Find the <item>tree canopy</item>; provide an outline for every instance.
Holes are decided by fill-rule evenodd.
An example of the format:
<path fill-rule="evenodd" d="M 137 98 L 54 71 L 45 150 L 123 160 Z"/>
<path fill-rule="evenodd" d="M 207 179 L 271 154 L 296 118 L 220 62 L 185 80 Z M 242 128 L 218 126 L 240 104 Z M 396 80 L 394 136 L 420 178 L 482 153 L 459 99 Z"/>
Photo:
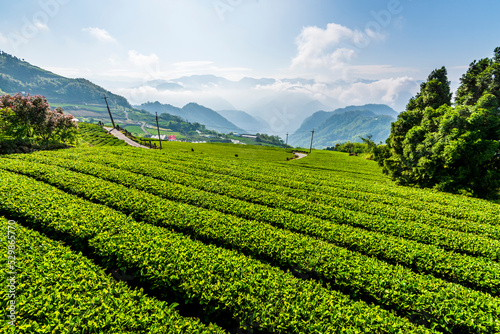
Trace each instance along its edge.
<path fill-rule="evenodd" d="M 14 96 L 6 95 L 0 97 L 0 132 L 8 136 L 19 139 L 31 139 L 36 141 L 47 142 L 51 141 L 58 142 L 72 142 L 76 139 L 78 127 L 73 116 L 68 114 L 64 114 L 62 108 L 51 109 L 45 97 L 41 96 L 24 96 L 19 93 Z"/>
<path fill-rule="evenodd" d="M 500 74 L 500 48 L 496 48 L 494 58 L 471 62 L 468 72 L 462 76 L 460 86 L 457 91 L 454 105 L 452 105 L 449 81 L 444 67 L 433 71 L 429 76 L 427 81 L 421 84 L 420 91 L 408 104 L 406 110 L 399 115 L 397 121 L 392 124 L 390 136 L 387 141 L 390 155 L 384 160 L 384 171 L 388 173 L 401 184 L 435 188 L 440 190 L 482 197 L 497 197 L 500 186 Z"/>

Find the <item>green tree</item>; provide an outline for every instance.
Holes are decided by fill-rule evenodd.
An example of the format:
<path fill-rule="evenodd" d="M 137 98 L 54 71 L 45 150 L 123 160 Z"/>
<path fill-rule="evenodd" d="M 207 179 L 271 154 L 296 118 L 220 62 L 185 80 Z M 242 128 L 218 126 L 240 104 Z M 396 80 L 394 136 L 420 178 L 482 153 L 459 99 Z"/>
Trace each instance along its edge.
<path fill-rule="evenodd" d="M 429 81 L 421 85 L 421 90 L 417 96 L 411 99 L 406 109 L 391 126 L 391 135 L 387 141 L 388 151 L 384 155 L 384 171 L 388 173 L 401 184 L 435 188 L 440 190 L 482 197 L 497 197 L 500 186 L 500 112 L 499 72 L 500 48 L 496 48 L 494 58 L 471 62 L 470 68 L 461 80 L 462 84 L 458 90 L 455 106 L 450 105 L 447 90 L 449 86 L 444 68 L 434 71 L 429 77 Z"/>
<path fill-rule="evenodd" d="M 6 95 L 0 97 L 0 131 L 7 135 L 17 139 L 30 139 L 44 142 L 55 141 L 71 143 L 75 141 L 78 131 L 78 127 L 72 115 L 64 114 L 62 108 L 51 109 L 45 97 L 41 96 L 23 96 L 19 93 L 14 96 Z"/>
<path fill-rule="evenodd" d="M 472 62 L 467 72 L 460 78 L 461 84 L 457 90 L 455 102 L 458 105 L 475 105 L 484 94 L 493 94 L 496 98 L 500 100 L 500 47 L 497 47 L 494 52 L 494 56 L 491 60 L 487 58 Z"/>
<path fill-rule="evenodd" d="M 421 84 L 420 90 L 416 96 L 410 99 L 405 112 L 402 112 L 398 117 L 397 121 L 391 124 L 391 133 L 387 141 L 390 157 L 385 159 L 384 164 L 384 171 L 390 174 L 395 178 L 406 184 L 415 184 L 417 181 L 418 170 L 417 163 L 420 157 L 425 154 L 424 147 L 418 145 L 425 140 L 426 126 L 430 126 L 436 109 L 443 105 L 451 105 L 451 101 L 450 82 L 448 81 L 446 68 L 444 66 L 439 69 L 432 71 L 427 81 Z M 386 151 L 384 157 L 388 156 Z"/>
<path fill-rule="evenodd" d="M 428 107 L 437 108 L 444 104 L 451 105 L 452 94 L 450 88 L 450 82 L 448 81 L 446 68 L 444 66 L 439 69 L 435 69 L 428 77 L 426 82 L 422 83 L 420 87 L 420 92 L 413 98 L 409 102 L 407 106 L 407 111 L 418 109 L 422 110 Z"/>

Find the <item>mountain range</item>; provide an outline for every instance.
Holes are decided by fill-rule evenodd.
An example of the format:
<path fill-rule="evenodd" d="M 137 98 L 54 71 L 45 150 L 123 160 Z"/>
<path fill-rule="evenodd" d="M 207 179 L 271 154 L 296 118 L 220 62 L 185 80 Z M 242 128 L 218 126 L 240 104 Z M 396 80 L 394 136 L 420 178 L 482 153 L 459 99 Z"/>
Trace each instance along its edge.
<path fill-rule="evenodd" d="M 323 148 L 344 141 L 359 141 L 359 137 L 371 134 L 376 142 L 385 140 L 390 132 L 390 124 L 399 113 L 386 105 L 376 104 L 369 104 L 361 106 L 350 106 L 332 111 L 322 111 L 329 109 L 323 103 L 300 92 L 301 86 L 314 84 L 314 81 L 299 78 L 278 80 L 267 78 L 256 79 L 247 77 L 235 82 L 212 75 L 196 75 L 170 80 L 153 80 L 145 83 L 160 92 L 168 91 L 173 94 L 190 89 L 194 91 L 216 86 L 231 89 L 235 87 L 257 91 L 262 87 L 278 84 L 288 87 L 280 92 L 268 92 L 257 99 L 254 106 L 244 111 L 238 110 L 222 99 L 220 111 L 205 107 L 198 101 L 185 104 L 182 108 L 158 102 L 148 102 L 134 107 L 122 96 L 113 93 L 85 79 L 73 79 L 64 77 L 30 64 L 23 60 L 0 51 L 0 94 L 13 94 L 21 92 L 33 95 L 40 94 L 46 96 L 52 106 L 62 106 L 65 110 L 78 117 L 110 122 L 103 96 L 107 96 L 116 121 L 124 123 L 151 122 L 152 116 L 155 112 L 172 114 L 193 123 L 197 122 L 205 125 L 208 129 L 220 132 L 257 133 L 277 134 L 284 138 L 284 133 L 290 133 L 289 144 L 296 146 L 309 146 L 311 131 L 315 130 L 314 147 Z"/>
<path fill-rule="evenodd" d="M 157 101 L 155 102 L 149 102 L 134 107 L 153 113 L 159 113 L 157 114 L 167 113 L 176 116 L 178 116 L 191 123 L 197 123 L 204 124 L 207 129 L 216 131 L 222 133 L 226 133 L 235 132 L 240 133 L 245 131 L 232 123 L 215 111 L 195 103 L 190 103 L 181 108 L 176 107 L 169 104 L 162 104 Z"/>
<path fill-rule="evenodd" d="M 375 142 L 384 142 L 390 134 L 390 128 L 391 124 L 399 114 L 387 105 L 373 104 L 368 104 L 361 106 L 349 106 L 344 108 L 340 108 L 329 112 L 323 111 L 319 111 L 304 120 L 300 128 L 291 135 L 289 143 L 294 146 L 306 147 L 310 145 L 311 133 L 314 129 L 314 148 L 324 148 L 332 146 L 336 143 L 350 141 L 359 142 L 361 137 L 372 135 Z"/>
<path fill-rule="evenodd" d="M 243 111 L 237 110 L 218 110 L 217 113 L 224 117 L 229 121 L 245 131 L 252 134 L 261 133 L 265 133 L 268 126 L 263 120 L 260 120 Z"/>

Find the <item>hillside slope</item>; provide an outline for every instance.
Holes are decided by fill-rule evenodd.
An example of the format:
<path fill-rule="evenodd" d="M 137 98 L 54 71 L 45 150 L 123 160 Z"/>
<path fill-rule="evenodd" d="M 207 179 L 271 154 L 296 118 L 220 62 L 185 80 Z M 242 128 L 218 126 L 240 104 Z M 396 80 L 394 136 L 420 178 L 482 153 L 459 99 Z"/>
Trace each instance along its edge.
<path fill-rule="evenodd" d="M 23 92 L 33 95 L 44 95 L 51 104 L 64 104 L 79 105 L 79 109 L 95 112 L 94 108 L 85 109 L 85 105 L 104 105 L 103 96 L 108 96 L 108 101 L 113 107 L 132 108 L 124 97 L 114 94 L 95 84 L 85 79 L 70 79 L 45 70 L 4 52 L 0 52 L 0 90 L 8 94 L 13 94 Z"/>
<path fill-rule="evenodd" d="M 375 142 L 384 142 L 390 133 L 390 124 L 394 121 L 398 113 L 388 106 L 384 105 L 369 104 L 361 106 L 349 106 L 344 108 L 340 108 L 329 112 L 323 111 L 319 111 L 304 120 L 300 127 L 290 138 L 291 145 L 304 147 L 309 145 L 312 130 L 315 129 L 314 142 L 314 148 L 324 148 L 328 146 L 333 146 L 336 142 L 355 141 L 360 141 L 360 136 L 365 137 L 371 133 Z"/>
<path fill-rule="evenodd" d="M 221 133 L 238 132 L 244 132 L 244 130 L 235 125 L 219 114 L 215 111 L 195 103 L 190 103 L 181 108 L 176 107 L 169 104 L 162 104 L 157 101 L 155 102 L 151 102 L 145 103 L 136 107 L 153 113 L 159 112 L 158 114 L 166 113 L 183 118 L 185 120 L 191 123 L 199 123 L 205 125 L 207 129 L 216 131 Z"/>
<path fill-rule="evenodd" d="M 243 111 L 237 110 L 218 110 L 217 112 L 232 123 L 241 128 L 245 130 L 246 132 L 254 134 L 259 133 L 263 133 L 268 126 L 268 125 L 263 123 L 262 121 L 258 120 L 249 114 Z"/>

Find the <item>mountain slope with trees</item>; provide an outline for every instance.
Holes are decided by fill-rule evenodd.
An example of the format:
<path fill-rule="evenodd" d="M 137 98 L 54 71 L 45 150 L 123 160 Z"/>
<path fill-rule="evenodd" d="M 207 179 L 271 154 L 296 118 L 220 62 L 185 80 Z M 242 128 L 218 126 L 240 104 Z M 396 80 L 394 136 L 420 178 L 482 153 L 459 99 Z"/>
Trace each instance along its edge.
<path fill-rule="evenodd" d="M 222 133 L 239 132 L 245 132 L 244 130 L 238 127 L 219 114 L 215 111 L 195 103 L 190 103 L 181 108 L 176 107 L 169 104 L 162 104 L 157 101 L 155 102 L 148 102 L 136 107 L 153 113 L 158 112 L 158 114 L 166 113 L 183 118 L 185 120 L 192 123 L 197 123 L 204 124 L 207 129 L 217 131 Z"/>
<path fill-rule="evenodd" d="M 398 113 L 388 106 L 384 105 L 369 104 L 361 106 L 349 106 L 344 108 L 340 108 L 330 112 L 322 111 L 318 111 L 306 119 L 301 126 L 290 138 L 290 143 L 295 146 L 309 146 L 311 135 L 311 131 L 315 129 L 314 140 L 314 148 L 325 148 L 338 143 L 350 141 L 355 142 L 361 141 L 360 137 L 364 137 L 371 135 L 375 142 L 385 141 L 390 133 L 390 123 L 395 120 L 393 117 Z"/>
<path fill-rule="evenodd" d="M 85 79 L 80 78 L 76 79 L 72 79 L 64 77 L 30 64 L 23 60 L 0 51 L 0 91 L 9 94 L 14 94 L 22 92 L 32 95 L 44 95 L 51 104 L 78 104 L 81 109 L 85 111 L 85 105 L 104 105 L 103 96 L 108 96 L 109 103 L 115 107 L 131 108 L 129 102 L 122 96 L 116 95 Z M 93 108 L 88 111 L 95 111 Z"/>

